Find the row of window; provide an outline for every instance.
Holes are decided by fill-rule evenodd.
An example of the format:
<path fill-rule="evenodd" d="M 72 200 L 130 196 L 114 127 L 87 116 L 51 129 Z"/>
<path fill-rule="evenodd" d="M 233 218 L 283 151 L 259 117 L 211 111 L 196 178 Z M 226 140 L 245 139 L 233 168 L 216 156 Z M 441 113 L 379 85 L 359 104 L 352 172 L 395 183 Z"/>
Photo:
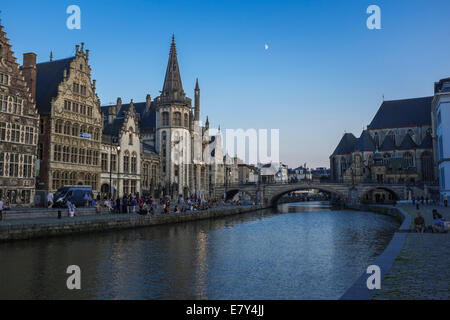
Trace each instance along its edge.
<path fill-rule="evenodd" d="M 23 99 L 18 98 L 16 97 L 8 96 L 4 94 L 0 94 L 0 111 L 12 113 L 20 115 L 22 114 L 23 104 Z"/>
<path fill-rule="evenodd" d="M 65 100 L 64 103 L 64 110 L 69 111 L 76 113 L 78 113 L 92 117 L 93 113 L 93 108 L 84 104 L 67 100 Z"/>
<path fill-rule="evenodd" d="M 0 177 L 13 177 L 32 178 L 33 176 L 32 168 L 33 162 L 33 157 L 30 155 L 24 155 L 21 163 L 19 154 L 11 153 L 8 154 L 1 151 L 0 156 Z"/>
<path fill-rule="evenodd" d="M 149 188 L 151 184 L 155 184 L 155 182 L 157 179 L 157 169 L 156 165 L 152 165 L 151 167 L 151 171 L 150 172 L 150 167 L 146 162 L 143 166 L 143 187 L 145 188 Z"/>
<path fill-rule="evenodd" d="M 89 136 L 94 139 L 92 140 L 99 141 L 100 139 L 100 131 L 98 128 L 94 130 L 94 128 L 92 127 L 88 127 L 85 125 L 80 125 L 76 123 L 72 124 L 72 123 L 68 121 L 64 122 L 63 120 L 57 120 L 55 124 L 55 133 L 60 134 L 68 135 L 76 137 L 80 137 L 83 134 L 89 134 Z"/>
<path fill-rule="evenodd" d="M 135 180 L 124 180 L 123 183 L 123 194 L 125 195 L 132 194 L 136 194 L 137 188 L 137 181 Z"/>
<path fill-rule="evenodd" d="M 182 114 L 179 112 L 174 112 L 173 115 L 173 119 L 172 124 L 175 126 L 182 126 Z M 170 124 L 170 116 L 169 112 L 163 112 L 162 115 L 162 126 L 169 126 Z M 186 112 L 184 115 L 184 127 L 189 127 L 189 116 Z"/>
<path fill-rule="evenodd" d="M 81 95 L 86 96 L 87 94 L 87 87 L 83 85 L 77 84 L 79 83 L 73 83 L 73 92 Z"/>
<path fill-rule="evenodd" d="M 55 171 L 52 175 L 52 189 L 58 189 L 67 185 L 73 185 L 81 183 L 82 185 L 92 186 L 93 191 L 97 189 L 97 185 L 98 179 L 96 174 L 91 174 L 87 173 L 83 175 L 81 181 L 77 180 L 77 175 L 79 176 L 80 174 L 75 172 L 59 171 Z"/>
<path fill-rule="evenodd" d="M 7 124 L 3 122 L 0 122 L 0 141 L 20 143 L 31 144 L 29 145 L 34 145 L 34 127 L 22 126 L 18 124 L 10 124 L 9 135 L 7 133 Z M 22 136 L 20 135 L 22 131 Z"/>
<path fill-rule="evenodd" d="M 74 147 L 65 146 L 59 145 L 54 145 L 54 155 L 53 160 L 55 161 L 76 164 L 84 164 L 97 166 L 99 159 L 99 152 L 93 150 Z"/>

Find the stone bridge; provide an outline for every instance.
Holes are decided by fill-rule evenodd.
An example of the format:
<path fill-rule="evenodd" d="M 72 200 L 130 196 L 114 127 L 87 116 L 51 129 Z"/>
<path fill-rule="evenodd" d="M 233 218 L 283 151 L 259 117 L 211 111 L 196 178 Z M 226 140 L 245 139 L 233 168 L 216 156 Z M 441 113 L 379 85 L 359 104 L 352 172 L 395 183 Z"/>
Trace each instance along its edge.
<path fill-rule="evenodd" d="M 387 203 L 402 200 L 407 200 L 409 195 L 413 195 L 417 198 L 424 195 L 424 190 L 416 186 L 406 186 L 402 184 L 385 184 L 363 183 L 356 184 L 334 183 L 326 183 L 302 182 L 304 183 L 280 184 L 249 184 L 225 186 L 215 186 L 214 193 L 217 198 L 222 198 L 225 194 L 227 200 L 232 199 L 240 190 L 243 194 L 247 194 L 253 200 L 259 203 L 262 201 L 267 205 L 272 206 L 276 205 L 279 198 L 284 195 L 294 191 L 305 190 L 317 190 L 329 194 L 332 200 L 340 200 L 346 203 L 355 204 L 362 202 L 372 203 L 377 201 Z M 434 188 L 429 186 L 429 190 Z"/>

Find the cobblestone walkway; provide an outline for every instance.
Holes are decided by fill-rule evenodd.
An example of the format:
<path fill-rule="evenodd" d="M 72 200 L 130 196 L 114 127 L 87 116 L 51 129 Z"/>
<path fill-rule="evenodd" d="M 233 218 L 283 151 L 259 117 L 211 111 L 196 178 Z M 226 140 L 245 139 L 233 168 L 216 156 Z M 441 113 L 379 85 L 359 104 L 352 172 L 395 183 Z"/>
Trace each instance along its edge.
<path fill-rule="evenodd" d="M 406 234 L 405 244 L 399 255 L 394 262 L 393 266 L 383 280 L 381 285 L 381 289 L 375 294 L 374 299 L 450 299 L 450 233 L 443 234 L 429 233 L 419 234 L 414 232 Z M 446 208 L 431 206 L 420 206 L 420 211 L 410 205 L 402 206 L 411 216 L 414 220 L 418 212 L 422 212 L 426 220 L 427 225 L 430 225 L 432 220 L 432 209 L 435 208 L 448 220 L 450 220 L 450 208 Z"/>

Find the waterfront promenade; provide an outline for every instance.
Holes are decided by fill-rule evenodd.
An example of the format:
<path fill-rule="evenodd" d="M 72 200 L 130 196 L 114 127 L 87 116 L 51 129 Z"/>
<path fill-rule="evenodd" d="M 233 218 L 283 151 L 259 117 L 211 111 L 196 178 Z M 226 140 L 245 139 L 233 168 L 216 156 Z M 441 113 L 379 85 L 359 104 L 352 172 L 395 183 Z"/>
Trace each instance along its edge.
<path fill-rule="evenodd" d="M 381 284 L 381 289 L 377 291 L 373 298 L 374 300 L 413 299 L 450 299 L 450 233 L 428 233 L 419 234 L 414 231 L 406 234 L 403 247 L 394 262 L 392 266 L 385 276 Z M 420 209 L 418 210 L 411 204 L 403 204 L 398 206 L 411 216 L 411 229 L 414 229 L 413 222 L 418 212 L 422 213 L 426 221 L 427 226 L 432 224 L 432 209 L 436 209 L 443 215 L 446 220 L 450 220 L 450 208 L 445 208 L 438 206 L 420 204 Z"/>

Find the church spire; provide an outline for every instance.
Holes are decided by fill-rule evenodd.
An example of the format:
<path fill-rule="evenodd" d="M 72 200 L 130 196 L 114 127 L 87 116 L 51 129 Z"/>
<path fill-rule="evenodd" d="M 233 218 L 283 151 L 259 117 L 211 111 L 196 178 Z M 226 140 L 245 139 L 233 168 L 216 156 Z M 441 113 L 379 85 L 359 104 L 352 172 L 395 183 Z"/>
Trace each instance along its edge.
<path fill-rule="evenodd" d="M 185 95 L 182 84 L 177 57 L 177 53 L 174 34 L 172 37 L 172 41 L 169 55 L 169 59 L 167 67 L 166 72 L 163 88 L 161 96 L 165 102 L 184 101 L 185 99 Z"/>
<path fill-rule="evenodd" d="M 200 121 L 200 90 L 198 81 L 198 77 L 196 80 L 195 93 L 194 98 L 195 96 L 195 103 L 194 107 L 195 115 L 195 121 Z"/>

